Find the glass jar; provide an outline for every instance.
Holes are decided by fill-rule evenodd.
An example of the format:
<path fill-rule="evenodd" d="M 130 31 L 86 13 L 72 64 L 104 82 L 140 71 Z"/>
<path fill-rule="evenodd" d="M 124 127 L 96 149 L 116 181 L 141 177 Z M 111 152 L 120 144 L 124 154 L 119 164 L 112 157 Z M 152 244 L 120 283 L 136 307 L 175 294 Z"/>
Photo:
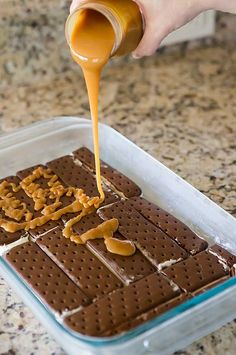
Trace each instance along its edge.
<path fill-rule="evenodd" d="M 85 9 L 86 11 L 93 10 L 98 11 L 108 19 L 112 26 L 115 34 L 115 40 L 111 55 L 112 56 L 121 56 L 130 53 L 135 49 L 136 49 L 143 35 L 144 29 L 144 21 L 139 6 L 132 0 L 95 0 L 97 1 L 86 0 L 79 5 L 72 14 L 70 14 L 67 20 L 65 30 L 67 41 L 73 54 L 76 55 L 76 54 L 71 45 L 71 37 L 75 23 L 77 22 L 78 18 Z"/>

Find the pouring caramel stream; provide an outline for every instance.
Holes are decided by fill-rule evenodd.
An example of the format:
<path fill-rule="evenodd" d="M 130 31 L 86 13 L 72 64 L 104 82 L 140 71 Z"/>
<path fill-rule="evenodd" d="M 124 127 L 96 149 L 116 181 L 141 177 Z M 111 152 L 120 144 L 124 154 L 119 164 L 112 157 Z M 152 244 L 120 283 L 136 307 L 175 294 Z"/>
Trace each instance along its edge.
<path fill-rule="evenodd" d="M 93 134 L 96 174 L 97 186 L 100 196 L 100 203 L 104 201 L 104 194 L 101 181 L 99 145 L 98 122 L 98 108 L 99 86 L 101 74 L 103 68 L 109 59 L 114 45 L 115 37 L 114 31 L 111 24 L 105 16 L 96 11 L 88 9 L 83 9 L 80 13 L 74 26 L 71 36 L 71 50 L 73 58 L 80 66 L 83 72 L 87 88 L 90 106 L 93 128 Z"/>

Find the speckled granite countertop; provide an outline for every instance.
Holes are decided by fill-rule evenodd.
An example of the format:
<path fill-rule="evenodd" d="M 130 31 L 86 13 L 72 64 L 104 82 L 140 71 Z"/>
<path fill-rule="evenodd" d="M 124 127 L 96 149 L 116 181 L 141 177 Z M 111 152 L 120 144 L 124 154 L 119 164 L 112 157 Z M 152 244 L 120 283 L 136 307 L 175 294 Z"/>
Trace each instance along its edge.
<path fill-rule="evenodd" d="M 106 68 L 103 77 L 101 92 L 101 120 L 115 128 L 180 175 L 236 217 L 236 48 L 235 42 L 221 40 L 219 33 L 217 40 L 188 51 L 184 44 L 179 51 L 170 50 L 168 54 L 154 56 L 140 61 L 115 62 Z M 7 53 L 6 48 L 6 36 L 1 35 L 1 27 L 17 12 L 19 17 L 19 2 L 8 0 L 15 8 L 12 15 L 4 6 L 5 17 L 0 18 L 0 72 L 1 76 L 0 91 L 0 132 L 7 132 L 32 122 L 59 115 L 74 115 L 89 117 L 88 103 L 83 80 L 80 71 L 67 57 L 63 40 L 59 41 L 62 50 L 57 52 L 49 31 L 53 18 L 48 19 L 43 13 L 35 20 L 35 14 L 30 15 L 30 26 L 25 17 L 25 12 L 31 14 L 24 1 L 20 2 L 25 6 L 20 28 L 16 17 L 7 31 L 8 40 L 16 37 L 14 46 Z M 0 354 L 31 354 L 42 355 L 53 354 L 60 355 L 64 353 L 38 322 L 29 310 L 0 277 Z M 202 339 L 178 354 L 193 355 L 219 354 L 234 355 L 236 347 L 236 322 L 232 322 L 216 332 Z M 61 1 L 61 16 L 58 21 L 62 23 L 66 1 Z M 43 29 L 38 37 L 37 23 L 43 23 Z M 41 54 L 40 40 L 46 41 Z M 50 66 L 46 53 L 50 53 Z M 29 35 L 34 42 L 26 41 Z M 37 1 L 32 1 L 33 5 L 37 7 Z"/>

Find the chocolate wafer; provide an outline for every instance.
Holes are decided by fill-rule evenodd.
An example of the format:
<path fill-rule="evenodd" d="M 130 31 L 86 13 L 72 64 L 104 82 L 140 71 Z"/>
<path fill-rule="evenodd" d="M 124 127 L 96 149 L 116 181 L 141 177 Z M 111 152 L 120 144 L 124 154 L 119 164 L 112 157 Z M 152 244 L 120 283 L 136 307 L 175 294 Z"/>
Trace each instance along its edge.
<path fill-rule="evenodd" d="M 136 246 L 150 261 L 150 262 L 160 270 L 164 268 L 188 257 L 188 253 L 162 231 L 147 220 L 130 205 L 129 201 L 121 201 L 115 204 L 99 209 L 98 212 L 99 216 L 104 219 L 117 218 L 119 222 L 119 231 L 125 238 L 134 242 Z"/>
<path fill-rule="evenodd" d="M 12 192 L 14 196 L 15 197 L 22 202 L 24 202 L 29 210 L 30 212 L 34 210 L 34 205 L 33 200 L 29 197 L 27 195 L 23 189 L 20 189 L 20 190 L 16 192 Z M 18 177 L 14 176 L 10 176 L 1 180 L 0 183 L 3 181 L 6 181 L 10 183 L 16 184 L 17 186 L 19 185 L 21 180 Z M 2 214 L 2 211 L 1 212 Z"/>
<path fill-rule="evenodd" d="M 203 293 L 221 284 L 225 281 L 229 279 L 230 278 L 230 274 L 229 274 L 225 276 L 224 276 L 221 278 L 213 282 L 208 285 L 205 286 L 200 289 L 199 289 L 196 291 L 192 292 L 192 295 L 198 295 Z"/>
<path fill-rule="evenodd" d="M 36 165 L 38 166 L 31 167 L 17 172 L 17 176 L 22 180 L 33 173 L 33 171 L 39 167 L 46 169 L 46 166 L 40 165 Z M 68 196 L 64 195 L 60 198 L 60 202 L 63 204 L 59 207 L 62 208 L 69 205 L 74 201 L 74 197 L 72 196 Z M 46 189 L 49 187 L 48 184 L 48 180 L 43 177 L 39 177 L 41 178 L 35 180 L 34 182 L 38 184 L 39 184 L 40 188 Z M 65 185 L 61 179 L 59 177 L 58 180 L 59 181 L 61 185 L 65 187 Z M 48 198 L 47 202 L 47 205 L 50 205 L 52 202 L 52 200 Z"/>
<path fill-rule="evenodd" d="M 215 244 L 209 248 L 209 252 L 210 252 L 215 255 L 227 265 L 231 268 L 235 263 L 236 265 L 236 256 L 231 253 L 219 245 L 217 244 Z"/>
<path fill-rule="evenodd" d="M 34 170 L 41 167 L 41 168 L 45 168 L 45 166 L 41 164 L 37 165 L 35 165 L 19 171 L 16 173 L 17 177 L 21 179 L 22 180 L 24 179 L 33 173 Z M 42 188 L 46 188 L 48 187 L 47 182 L 47 180 L 42 177 L 38 178 L 40 179 L 35 180 Z"/>
<path fill-rule="evenodd" d="M 57 227 L 62 227 L 63 225 L 62 221 L 60 220 L 55 221 L 51 220 L 52 221 L 49 221 L 43 225 L 29 231 L 29 232 L 35 240 L 36 239 L 40 236 Z M 33 171 L 39 167 L 46 168 L 45 166 L 41 165 L 37 165 L 17 172 L 17 176 L 22 180 L 33 173 Z M 60 198 L 61 205 L 60 208 L 61 208 L 65 207 L 69 205 L 74 201 L 74 197 L 72 196 L 67 196 L 65 195 Z M 45 189 L 49 187 L 48 184 L 48 180 L 43 177 L 39 177 L 41 178 L 35 180 L 34 182 L 38 184 L 40 188 Z M 34 216 L 37 217 L 41 215 L 42 215 L 40 211 L 34 211 Z M 54 202 L 52 200 L 48 198 L 46 202 L 48 206 Z M 65 185 L 60 178 L 59 181 L 64 187 Z"/>
<path fill-rule="evenodd" d="M 90 251 L 98 258 L 119 278 L 126 284 L 128 284 L 137 280 L 154 272 L 156 270 L 147 259 L 137 250 L 134 255 L 127 257 L 122 256 L 108 252 L 104 243 L 104 239 L 97 239 L 95 240 L 89 240 L 86 244 Z M 104 221 L 99 217 L 97 213 L 93 213 L 84 217 L 81 221 L 74 225 L 74 231 L 79 235 L 84 233 L 91 229 L 96 227 Z M 115 238 L 125 240 L 119 233 L 115 233 L 114 236 Z"/>
<path fill-rule="evenodd" d="M 84 245 L 78 245 L 63 236 L 60 228 L 57 228 L 49 232 L 42 237 L 38 238 L 36 242 L 39 246 L 64 272 L 75 284 L 79 286 L 82 291 L 91 299 L 97 298 L 123 286 L 119 279 L 100 262 Z"/>
<path fill-rule="evenodd" d="M 98 196 L 99 194 L 97 189 L 96 180 L 94 176 L 87 170 L 82 167 L 77 163 L 74 160 L 72 156 L 66 156 L 59 158 L 47 163 L 47 166 L 64 182 L 67 186 L 71 186 L 83 189 L 86 194 L 91 197 Z M 104 188 L 105 200 L 103 205 L 109 204 L 117 201 L 119 198 L 116 194 L 107 188 Z"/>
<path fill-rule="evenodd" d="M 133 319 L 127 321 L 116 328 L 108 331 L 108 332 L 103 335 L 107 336 L 113 336 L 130 330 L 144 323 L 153 319 L 158 316 L 183 303 L 192 297 L 190 294 L 184 293 L 172 299 L 144 313 Z"/>
<path fill-rule="evenodd" d="M 126 176 L 110 166 L 102 161 L 101 162 L 101 173 L 102 177 L 106 179 L 117 191 L 121 192 L 128 198 L 135 196 L 141 196 L 141 189 L 131 180 Z M 95 158 L 93 153 L 88 149 L 83 147 L 73 152 L 74 157 L 80 161 L 88 167 L 95 173 Z"/>
<path fill-rule="evenodd" d="M 24 170 L 18 171 L 16 175 L 22 180 L 33 173 L 34 170 L 40 167 L 46 169 L 47 167 L 43 165 L 37 165 L 30 168 Z M 62 208 L 69 205 L 74 201 L 74 197 L 73 196 L 69 196 L 63 195 L 62 197 L 61 195 L 60 202 L 63 204 L 59 207 Z M 39 184 L 40 188 L 46 189 L 49 187 L 48 184 L 48 180 L 46 179 L 43 176 L 33 182 Z M 60 178 L 58 176 L 58 180 L 63 187 L 67 187 L 66 186 Z M 47 202 L 47 205 L 50 205 L 52 202 L 52 200 L 48 198 Z"/>
<path fill-rule="evenodd" d="M 89 301 L 87 297 L 65 274 L 35 243 L 27 242 L 11 249 L 5 256 L 6 259 L 17 272 L 35 292 L 42 302 L 52 309 L 60 313 L 66 310 L 71 310 L 86 305 Z"/>
<path fill-rule="evenodd" d="M 5 245 L 7 245 L 20 239 L 25 233 L 25 231 L 19 231 L 12 233 L 7 232 L 2 228 L 0 226 L 0 246 Z M 10 220 L 5 214 L 3 210 L 1 210 L 0 213 L 0 218 L 3 218 L 7 220 Z"/>
<path fill-rule="evenodd" d="M 108 295 L 107 295 L 80 311 L 70 316 L 65 318 L 65 324 L 73 330 L 83 334 L 94 336 L 98 336 L 103 334 L 109 330 L 116 327 L 130 319 L 135 317 L 154 307 L 159 305 L 175 297 L 179 294 L 179 290 L 173 288 L 167 279 L 160 274 L 154 273 L 126 287 L 117 290 Z"/>
<path fill-rule="evenodd" d="M 19 231 L 12 233 L 6 232 L 4 229 L 0 227 L 0 245 L 7 245 L 21 238 L 25 233 L 25 231 Z M 22 202 L 26 203 L 27 207 L 31 213 L 33 210 L 33 201 L 27 196 L 23 190 L 18 190 L 20 191 L 16 192 L 11 191 L 14 197 L 15 197 Z M 13 184 L 19 185 L 20 181 L 16 176 L 10 176 L 0 180 L 0 184 L 4 181 L 6 181 L 10 183 L 15 183 Z M 8 221 L 14 221 L 14 220 L 5 215 L 5 214 L 2 208 L 0 211 L 0 218 L 2 218 Z"/>
<path fill-rule="evenodd" d="M 194 292 L 212 284 L 213 286 L 216 281 L 224 280 L 229 274 L 229 268 L 224 264 L 214 255 L 208 251 L 204 251 L 168 268 L 162 271 L 166 276 L 174 282 L 183 290 L 187 292 Z"/>
<path fill-rule="evenodd" d="M 152 273 L 156 270 L 154 266 L 149 262 L 139 250 L 136 250 L 135 254 L 128 257 L 110 253 L 107 250 L 103 240 L 99 239 L 87 241 L 87 246 L 94 254 L 98 258 L 118 277 L 127 285 L 140 279 Z M 125 240 L 119 233 L 115 233 L 114 237 L 121 240 Z"/>
<path fill-rule="evenodd" d="M 3 228 L 0 228 L 0 246 L 5 245 L 7 245 L 18 240 L 19 239 L 24 235 L 24 231 L 22 232 L 20 231 L 13 233 L 6 232 Z"/>
<path fill-rule="evenodd" d="M 37 227 L 34 229 L 29 230 L 30 235 L 32 236 L 33 240 L 37 240 L 40 237 L 46 234 L 51 231 L 55 230 L 57 228 L 61 228 L 61 230 L 64 226 L 64 222 L 63 224 L 62 220 L 59 220 L 55 221 L 51 220 L 41 226 Z"/>
<path fill-rule="evenodd" d="M 183 248 L 192 255 L 194 255 L 206 249 L 208 244 L 205 240 L 199 237 L 192 231 L 183 223 L 159 207 L 143 198 L 139 197 L 135 197 L 129 200 L 133 207 L 147 219 L 155 225 L 163 230 L 167 235 L 173 239 Z"/>

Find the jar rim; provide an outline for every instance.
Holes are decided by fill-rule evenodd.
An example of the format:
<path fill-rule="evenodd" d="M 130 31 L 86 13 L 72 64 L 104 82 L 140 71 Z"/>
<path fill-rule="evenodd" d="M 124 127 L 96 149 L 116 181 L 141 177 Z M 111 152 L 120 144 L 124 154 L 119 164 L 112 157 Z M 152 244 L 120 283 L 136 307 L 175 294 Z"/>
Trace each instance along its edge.
<path fill-rule="evenodd" d="M 115 35 L 115 40 L 114 45 L 111 52 L 111 56 L 113 56 L 116 52 L 121 44 L 123 39 L 123 32 L 122 27 L 119 22 L 117 17 L 113 11 L 105 6 L 105 5 L 93 2 L 83 2 L 68 16 L 65 27 L 65 31 L 67 43 L 69 44 L 70 48 L 75 56 L 76 54 L 71 46 L 71 42 L 70 42 L 68 26 L 73 16 L 78 12 L 84 9 L 89 9 L 100 12 L 103 16 L 105 16 L 110 23 L 114 31 Z"/>

